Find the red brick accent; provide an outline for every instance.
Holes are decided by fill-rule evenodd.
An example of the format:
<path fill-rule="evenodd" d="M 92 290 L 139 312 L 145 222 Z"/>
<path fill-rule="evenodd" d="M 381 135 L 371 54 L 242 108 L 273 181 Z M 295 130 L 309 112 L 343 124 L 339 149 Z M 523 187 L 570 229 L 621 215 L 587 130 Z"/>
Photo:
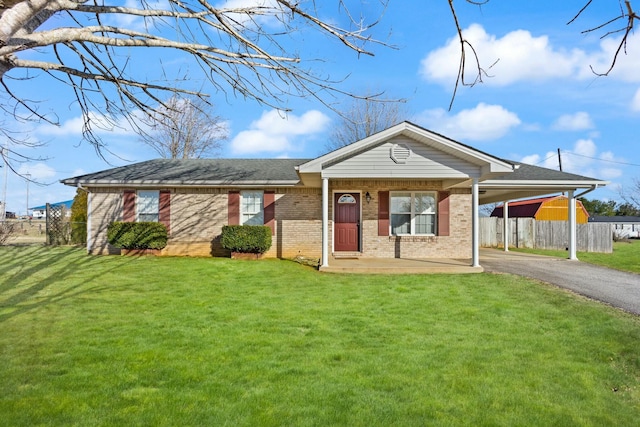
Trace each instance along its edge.
<path fill-rule="evenodd" d="M 378 236 L 389 236 L 389 215 L 390 217 L 389 208 L 389 191 L 378 191 Z"/>
<path fill-rule="evenodd" d="M 263 205 L 264 213 L 264 225 L 268 226 L 271 230 L 272 236 L 275 235 L 275 191 L 264 191 Z"/>
<path fill-rule="evenodd" d="M 123 190 L 123 209 L 122 218 L 123 222 L 135 222 L 136 218 L 136 192 L 133 190 Z"/>
<path fill-rule="evenodd" d="M 240 225 L 240 191 L 229 191 L 228 196 L 228 225 Z"/>
<path fill-rule="evenodd" d="M 450 205 L 449 200 L 450 192 L 438 192 L 438 236 L 450 236 Z"/>
<path fill-rule="evenodd" d="M 171 212 L 170 206 L 171 194 L 169 190 L 161 190 L 159 193 L 159 222 L 163 224 L 167 228 L 167 232 L 170 233 L 170 223 L 171 217 L 170 210 Z"/>

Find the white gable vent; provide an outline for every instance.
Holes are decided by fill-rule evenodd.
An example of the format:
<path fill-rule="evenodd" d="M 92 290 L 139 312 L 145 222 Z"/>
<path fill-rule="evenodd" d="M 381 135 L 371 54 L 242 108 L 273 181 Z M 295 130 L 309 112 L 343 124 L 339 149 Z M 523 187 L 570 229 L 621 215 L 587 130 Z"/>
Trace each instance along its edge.
<path fill-rule="evenodd" d="M 402 164 L 406 163 L 407 159 L 411 157 L 412 153 L 411 149 L 405 145 L 393 144 L 390 150 L 390 157 L 395 163 Z"/>

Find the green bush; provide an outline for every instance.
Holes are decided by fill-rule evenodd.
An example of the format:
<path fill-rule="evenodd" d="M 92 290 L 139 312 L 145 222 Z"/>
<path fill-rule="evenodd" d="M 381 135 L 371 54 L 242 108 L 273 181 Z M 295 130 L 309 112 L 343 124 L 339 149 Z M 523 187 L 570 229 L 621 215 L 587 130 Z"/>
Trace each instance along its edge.
<path fill-rule="evenodd" d="M 232 225 L 222 227 L 221 243 L 222 247 L 233 252 L 246 253 L 252 253 L 261 254 L 265 252 L 271 247 L 272 243 L 271 229 L 266 226 Z"/>
<path fill-rule="evenodd" d="M 86 191 L 78 188 L 71 207 L 71 242 L 74 244 L 85 244 L 87 239 L 87 203 L 88 195 Z"/>
<path fill-rule="evenodd" d="M 166 227 L 162 224 L 157 222 L 114 222 L 108 225 L 107 236 L 108 242 L 113 246 L 125 249 L 162 249 L 167 245 L 168 235 Z"/>

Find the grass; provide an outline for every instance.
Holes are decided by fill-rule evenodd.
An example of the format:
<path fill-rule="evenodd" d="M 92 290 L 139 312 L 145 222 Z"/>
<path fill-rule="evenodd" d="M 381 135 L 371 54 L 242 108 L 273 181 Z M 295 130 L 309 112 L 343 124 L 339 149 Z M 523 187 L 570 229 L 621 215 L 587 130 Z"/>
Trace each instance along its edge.
<path fill-rule="evenodd" d="M 614 269 L 636 273 L 640 273 L 640 240 L 631 240 L 627 241 L 613 242 L 613 253 L 609 254 L 601 253 L 577 252 L 577 256 L 579 260 L 585 262 L 603 266 Z M 523 249 L 509 249 L 512 250 L 522 252 L 539 254 L 563 258 L 567 258 L 567 251 L 557 250 Z"/>
<path fill-rule="evenodd" d="M 0 410 L 3 425 L 18 426 L 48 425 L 81 426 L 143 425 L 166 426 L 251 426 L 564 425 L 635 425 L 640 417 L 640 318 L 541 284 L 508 275 L 438 275 L 372 276 L 322 274 L 288 261 L 175 258 L 91 257 L 73 248 L 0 247 Z"/>

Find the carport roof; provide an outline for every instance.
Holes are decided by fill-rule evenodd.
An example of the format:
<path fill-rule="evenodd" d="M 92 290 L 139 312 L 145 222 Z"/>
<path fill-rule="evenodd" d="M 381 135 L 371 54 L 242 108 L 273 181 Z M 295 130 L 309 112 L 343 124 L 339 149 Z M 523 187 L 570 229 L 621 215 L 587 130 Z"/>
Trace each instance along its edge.
<path fill-rule="evenodd" d="M 584 176 L 522 163 L 510 161 L 516 167 L 514 171 L 480 182 L 480 203 L 483 204 L 503 201 L 542 196 L 560 192 L 582 189 L 588 190 L 606 186 L 608 182 Z"/>

